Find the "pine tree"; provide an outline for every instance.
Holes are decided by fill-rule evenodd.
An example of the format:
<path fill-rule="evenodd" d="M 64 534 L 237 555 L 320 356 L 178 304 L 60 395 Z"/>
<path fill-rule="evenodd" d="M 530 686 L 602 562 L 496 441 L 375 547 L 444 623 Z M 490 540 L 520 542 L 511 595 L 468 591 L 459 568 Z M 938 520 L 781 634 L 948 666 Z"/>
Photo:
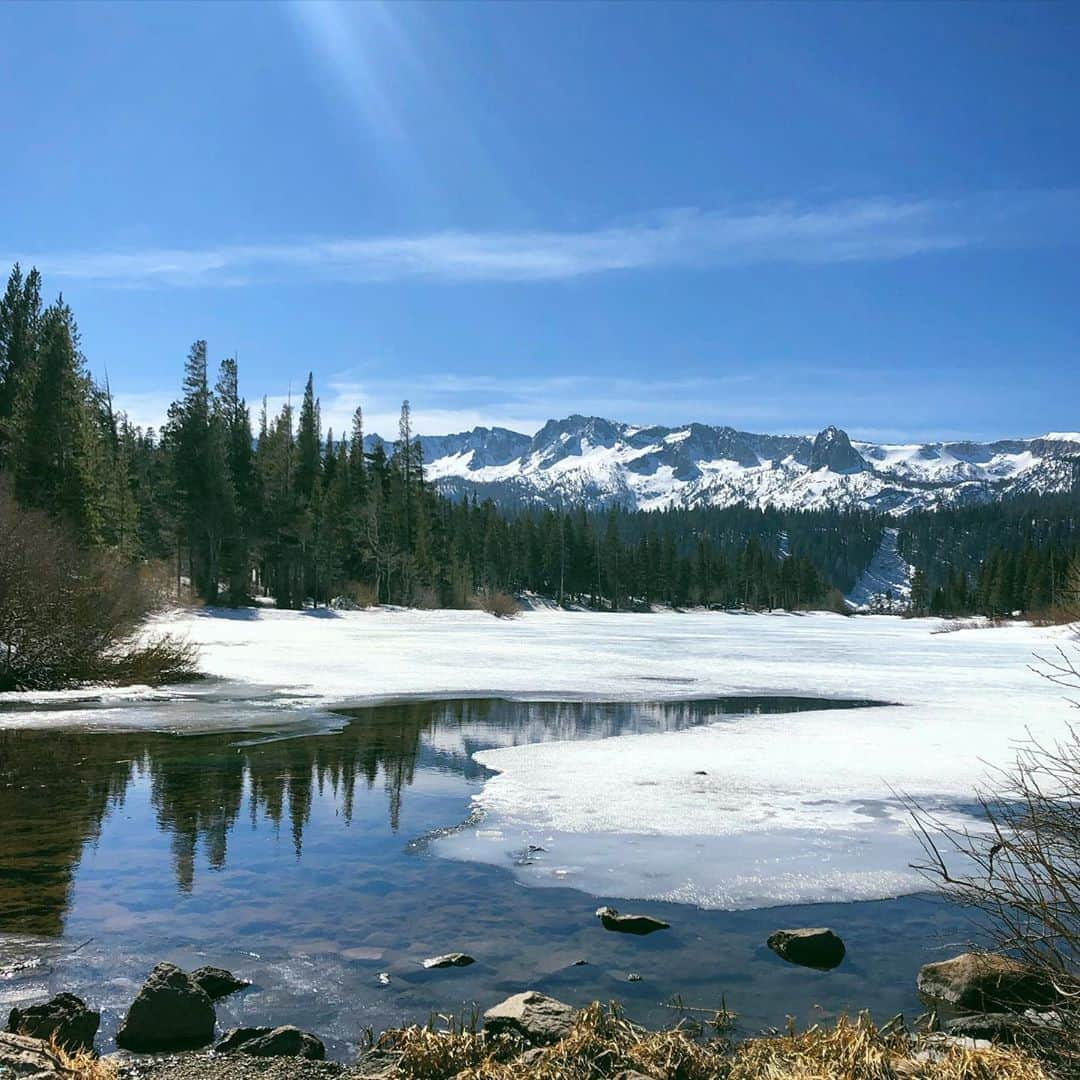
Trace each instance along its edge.
<path fill-rule="evenodd" d="M 303 504 L 307 505 L 313 499 L 320 470 L 322 439 L 319 420 L 319 406 L 314 394 L 313 376 L 309 373 L 299 414 L 299 424 L 296 442 L 297 458 L 295 487 L 297 495 Z"/>
<path fill-rule="evenodd" d="M 206 341 L 200 340 L 194 343 L 186 360 L 182 399 L 170 406 L 167 434 L 172 447 L 176 490 L 181 506 L 182 530 L 177 542 L 186 544 L 188 565 L 192 588 L 208 603 L 218 602 L 225 539 L 231 534 L 236 512 L 235 498 L 227 467 L 225 422 L 209 389 Z"/>
<path fill-rule="evenodd" d="M 220 429 L 224 446 L 225 465 L 233 501 L 228 533 L 224 538 L 222 557 L 222 573 L 228 584 L 228 600 L 230 604 L 241 604 L 249 600 L 251 579 L 251 551 L 257 533 L 261 501 L 252 440 L 250 415 L 246 402 L 239 394 L 238 367 L 235 357 L 222 360 L 215 389 L 214 418 Z"/>
<path fill-rule="evenodd" d="M 23 278 L 20 266 L 16 263 L 9 277 L 3 297 L 0 301 L 0 470 L 4 467 L 9 445 L 14 435 L 15 412 L 24 378 L 34 365 L 41 320 L 41 280 L 37 270 L 33 269 Z"/>
<path fill-rule="evenodd" d="M 916 614 L 925 614 L 930 608 L 930 596 L 928 582 L 925 572 L 921 569 L 916 569 L 912 574 L 910 605 L 912 612 Z"/>
<path fill-rule="evenodd" d="M 96 425 L 91 403 L 92 386 L 85 372 L 74 315 L 61 297 L 41 315 L 36 353 L 30 366 L 20 374 L 19 396 L 14 409 L 11 446 L 17 493 L 24 505 L 40 507 L 69 522 L 83 543 L 99 542 L 101 472 L 94 472 Z"/>

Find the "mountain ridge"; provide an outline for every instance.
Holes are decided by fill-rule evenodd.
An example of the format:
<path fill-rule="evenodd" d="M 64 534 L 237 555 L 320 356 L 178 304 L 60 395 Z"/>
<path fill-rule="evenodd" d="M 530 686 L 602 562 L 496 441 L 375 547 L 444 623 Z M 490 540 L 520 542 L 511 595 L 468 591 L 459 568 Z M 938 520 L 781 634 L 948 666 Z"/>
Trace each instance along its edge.
<path fill-rule="evenodd" d="M 986 501 L 1017 494 L 1080 491 L 1080 433 L 1056 432 L 1034 438 L 898 443 L 878 443 L 850 438 L 843 429 L 830 424 L 813 436 L 743 432 L 727 425 L 635 426 L 595 416 L 574 415 L 548 421 L 532 436 L 503 427 L 477 427 L 462 433 L 421 438 L 427 476 L 450 497 L 490 497 L 503 506 L 619 506 L 640 510 L 743 504 L 794 509 L 851 508 L 901 514 L 916 510 Z M 368 436 L 365 441 L 370 449 L 380 437 Z"/>

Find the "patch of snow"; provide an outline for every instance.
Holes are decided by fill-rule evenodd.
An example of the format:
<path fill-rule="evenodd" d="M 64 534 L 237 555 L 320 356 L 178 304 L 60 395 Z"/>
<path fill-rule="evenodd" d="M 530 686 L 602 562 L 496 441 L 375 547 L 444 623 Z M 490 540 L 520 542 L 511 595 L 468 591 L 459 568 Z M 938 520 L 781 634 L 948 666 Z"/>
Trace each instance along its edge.
<path fill-rule="evenodd" d="M 425 464 L 424 471 L 426 479 L 433 481 L 452 476 L 460 476 L 469 472 L 475 451 L 471 449 L 470 450 L 440 458 Z"/>

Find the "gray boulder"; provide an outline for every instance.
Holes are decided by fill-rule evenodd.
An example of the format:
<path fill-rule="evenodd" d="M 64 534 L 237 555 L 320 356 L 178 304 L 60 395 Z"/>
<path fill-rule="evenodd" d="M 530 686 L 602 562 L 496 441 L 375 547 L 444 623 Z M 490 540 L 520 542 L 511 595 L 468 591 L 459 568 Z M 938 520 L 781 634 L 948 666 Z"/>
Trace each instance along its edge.
<path fill-rule="evenodd" d="M 821 970 L 829 970 L 839 965 L 844 958 L 846 950 L 842 939 L 829 928 L 800 928 L 796 929 L 779 930 L 770 935 L 766 942 L 767 946 L 788 962 Z"/>
<path fill-rule="evenodd" d="M 656 931 L 669 928 L 670 924 L 657 918 L 646 915 L 622 915 L 615 909 L 606 905 L 596 910 L 596 915 L 606 930 L 637 935 L 647 935 Z"/>
<path fill-rule="evenodd" d="M 968 952 L 944 961 L 924 965 L 918 973 L 917 988 L 923 998 L 936 1002 L 944 1002 L 956 1008 L 976 1012 L 1018 1012 L 1030 1007 L 1040 1007 L 1052 1004 L 1058 996 L 1049 980 L 1020 962 L 998 954 Z"/>
<path fill-rule="evenodd" d="M 576 1012 L 572 1006 L 534 990 L 530 990 L 511 996 L 484 1013 L 484 1031 L 489 1035 L 512 1034 L 520 1036 L 532 1045 L 544 1045 L 557 1042 L 566 1037 L 570 1032 Z"/>
<path fill-rule="evenodd" d="M 399 1052 L 376 1047 L 360 1054 L 350 1073 L 364 1080 L 400 1080 L 402 1073 L 400 1066 L 404 1056 Z"/>
<path fill-rule="evenodd" d="M 47 1041 L 54 1040 L 60 1046 L 69 1050 L 91 1050 L 100 1022 L 100 1013 L 88 1008 L 83 1000 L 70 993 L 62 993 L 47 1002 L 22 1009 L 14 1008 L 10 1012 L 7 1027 L 9 1033 L 22 1034 Z"/>
<path fill-rule="evenodd" d="M 944 1026 L 946 1033 L 954 1036 L 1011 1043 L 1016 1041 L 1029 1025 L 1016 1013 L 979 1013 L 954 1018 L 945 1022 Z"/>
<path fill-rule="evenodd" d="M 476 962 L 474 958 L 461 952 L 455 952 L 426 959 L 422 962 L 424 968 L 433 969 L 468 966 Z"/>
<path fill-rule="evenodd" d="M 214 1007 L 208 995 L 183 971 L 170 963 L 160 963 L 153 970 L 131 1006 L 117 1033 L 117 1046 L 135 1051 L 180 1050 L 204 1046 L 212 1041 L 215 1023 Z"/>
<path fill-rule="evenodd" d="M 250 986 L 250 981 L 239 978 L 225 969 L 211 966 L 204 966 L 190 972 L 191 979 L 214 1001 Z"/>
<path fill-rule="evenodd" d="M 325 1046 L 317 1036 L 289 1024 L 274 1028 L 266 1027 L 245 1027 L 232 1029 L 213 1047 L 216 1053 L 239 1053 L 259 1057 L 293 1057 L 316 1061 L 325 1060 Z"/>
<path fill-rule="evenodd" d="M 72 1073 L 63 1067 L 58 1057 L 43 1040 L 15 1033 L 0 1033 L 0 1077 L 12 1077 L 18 1080 L 70 1080 Z"/>

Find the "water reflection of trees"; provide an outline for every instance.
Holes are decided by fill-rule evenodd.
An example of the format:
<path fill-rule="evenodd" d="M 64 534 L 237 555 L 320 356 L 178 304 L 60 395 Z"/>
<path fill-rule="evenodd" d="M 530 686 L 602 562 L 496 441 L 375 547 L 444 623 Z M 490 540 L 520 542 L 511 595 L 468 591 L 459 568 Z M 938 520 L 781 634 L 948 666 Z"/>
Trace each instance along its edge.
<path fill-rule="evenodd" d="M 86 844 L 96 842 L 109 809 L 122 806 L 131 783 L 146 779 L 158 830 L 168 836 L 179 889 L 192 889 L 199 850 L 216 870 L 226 865 L 229 835 L 245 810 L 253 824 L 266 819 L 277 829 L 288 827 L 298 858 L 316 797 L 332 796 L 345 822 L 352 823 L 359 788 L 374 789 L 380 781 L 387 795 L 391 830 L 399 829 L 403 790 L 413 783 L 423 732 L 440 721 L 429 702 L 367 710 L 367 716 L 330 735 L 248 741 L 235 733 L 181 737 L 155 733 L 90 733 L 67 730 L 0 730 L 0 931 L 59 935 L 75 872 Z"/>
<path fill-rule="evenodd" d="M 76 869 L 86 844 L 96 842 L 109 809 L 122 805 L 133 781 L 147 782 L 158 830 L 169 837 L 177 885 L 183 892 L 193 889 L 199 850 L 215 870 L 226 866 L 230 833 L 245 812 L 254 826 L 262 819 L 277 829 L 288 828 L 298 858 L 316 800 L 330 798 L 346 824 L 354 821 L 358 789 L 373 790 L 380 783 L 386 794 L 390 829 L 398 831 L 404 793 L 422 766 L 476 776 L 484 772 L 471 758 L 472 751 L 493 745 L 613 735 L 633 730 L 675 730 L 749 710 L 744 700 L 639 704 L 511 702 L 500 700 L 417 701 L 353 710 L 343 730 L 325 735 L 270 739 L 236 732 L 189 736 L 154 733 L 96 733 L 68 730 L 0 730 L 0 931 L 55 935 L 61 933 Z M 796 699 L 773 699 L 763 704 L 770 712 L 807 706 Z"/>

